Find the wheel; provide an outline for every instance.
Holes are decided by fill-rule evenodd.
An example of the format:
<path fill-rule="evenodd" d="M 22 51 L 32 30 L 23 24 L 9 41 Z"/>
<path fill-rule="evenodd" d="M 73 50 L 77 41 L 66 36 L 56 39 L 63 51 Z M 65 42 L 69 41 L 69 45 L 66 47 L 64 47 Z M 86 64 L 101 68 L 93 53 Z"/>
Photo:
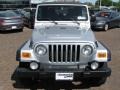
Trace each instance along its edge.
<path fill-rule="evenodd" d="M 30 22 L 29 21 L 28 28 L 30 28 L 31 30 L 32 26 Z"/>
<path fill-rule="evenodd" d="M 17 30 L 20 32 L 23 32 L 23 28 Z"/>
<path fill-rule="evenodd" d="M 118 24 L 118 28 L 120 28 L 120 21 Z"/>
<path fill-rule="evenodd" d="M 105 24 L 104 29 L 106 32 L 109 28 L 109 25 L 107 24 Z"/>

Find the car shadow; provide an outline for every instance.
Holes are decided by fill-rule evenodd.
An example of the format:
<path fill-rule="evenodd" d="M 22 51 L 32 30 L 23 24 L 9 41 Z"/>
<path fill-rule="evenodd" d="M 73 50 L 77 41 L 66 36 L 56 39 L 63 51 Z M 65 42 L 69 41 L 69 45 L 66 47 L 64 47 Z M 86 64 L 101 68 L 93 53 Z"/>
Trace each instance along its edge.
<path fill-rule="evenodd" d="M 105 30 L 101 29 L 92 29 L 93 32 L 107 32 Z"/>
<path fill-rule="evenodd" d="M 67 90 L 78 89 L 90 89 L 92 87 L 96 87 L 101 85 L 92 84 L 86 80 L 84 82 L 84 80 L 77 82 L 63 81 L 56 81 L 52 79 L 37 80 L 36 81 L 34 80 L 35 81 L 29 80 L 27 80 L 23 81 L 18 78 L 17 79 L 16 72 L 14 72 L 11 78 L 11 80 L 12 80 L 16 81 L 12 84 L 13 86 L 13 88 L 18 89 L 26 89 L 35 90 L 39 89 L 50 90 L 58 90 L 63 89 Z"/>
<path fill-rule="evenodd" d="M 92 29 L 92 28 L 90 29 L 94 32 L 107 32 L 114 29 L 115 30 L 120 30 L 120 28 L 118 27 L 112 27 L 110 28 L 106 31 L 102 29 Z"/>
<path fill-rule="evenodd" d="M 16 33 L 22 32 L 23 31 L 15 30 L 11 30 L 7 31 L 0 31 L 0 34 L 5 34 Z"/>

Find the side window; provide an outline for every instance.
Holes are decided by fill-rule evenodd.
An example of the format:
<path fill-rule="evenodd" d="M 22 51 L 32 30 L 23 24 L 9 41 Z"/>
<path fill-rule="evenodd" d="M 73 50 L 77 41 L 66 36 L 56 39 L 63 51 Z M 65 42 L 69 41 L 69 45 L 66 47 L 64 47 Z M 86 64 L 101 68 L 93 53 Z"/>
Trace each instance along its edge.
<path fill-rule="evenodd" d="M 119 16 L 119 14 L 117 13 L 112 13 L 112 14 L 111 18 L 115 18 Z"/>
<path fill-rule="evenodd" d="M 111 18 L 112 19 L 116 17 L 116 14 L 115 13 L 111 13 L 110 19 Z"/>
<path fill-rule="evenodd" d="M 120 15 L 119 13 L 116 13 L 116 17 L 119 17 Z"/>

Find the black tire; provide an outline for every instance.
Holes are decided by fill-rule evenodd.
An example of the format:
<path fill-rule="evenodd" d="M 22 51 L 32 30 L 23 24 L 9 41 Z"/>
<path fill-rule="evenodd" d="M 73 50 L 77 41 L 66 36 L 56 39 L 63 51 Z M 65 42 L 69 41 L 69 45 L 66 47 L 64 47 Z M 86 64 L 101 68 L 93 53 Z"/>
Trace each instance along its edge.
<path fill-rule="evenodd" d="M 117 27 L 120 28 L 120 22 L 119 22 Z"/>
<path fill-rule="evenodd" d="M 32 26 L 30 22 L 29 21 L 28 28 L 30 28 L 31 30 Z"/>
<path fill-rule="evenodd" d="M 109 28 L 109 24 L 106 23 L 104 26 L 104 30 L 107 31 Z"/>
<path fill-rule="evenodd" d="M 17 30 L 20 32 L 23 32 L 23 28 Z"/>

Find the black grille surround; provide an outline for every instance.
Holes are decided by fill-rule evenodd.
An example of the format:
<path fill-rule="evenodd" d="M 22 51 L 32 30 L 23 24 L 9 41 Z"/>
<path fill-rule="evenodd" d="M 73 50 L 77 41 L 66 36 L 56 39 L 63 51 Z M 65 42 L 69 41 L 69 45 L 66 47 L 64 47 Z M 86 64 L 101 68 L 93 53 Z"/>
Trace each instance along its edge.
<path fill-rule="evenodd" d="M 64 44 L 60 45 L 62 44 L 51 44 L 53 45 L 48 45 L 49 57 L 49 61 L 52 63 L 75 63 L 80 62 L 80 45 L 76 45 L 72 44 L 73 45 L 67 44 L 68 45 Z"/>

